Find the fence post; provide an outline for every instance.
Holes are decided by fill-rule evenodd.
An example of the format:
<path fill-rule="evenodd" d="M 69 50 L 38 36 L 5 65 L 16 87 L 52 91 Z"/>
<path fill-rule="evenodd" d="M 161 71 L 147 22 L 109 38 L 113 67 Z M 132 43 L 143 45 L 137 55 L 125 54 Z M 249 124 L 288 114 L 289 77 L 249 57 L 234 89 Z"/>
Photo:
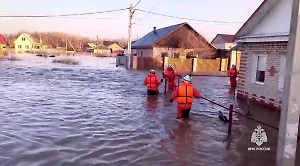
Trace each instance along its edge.
<path fill-rule="evenodd" d="M 164 70 L 165 62 L 165 58 L 166 57 L 162 56 L 162 70 Z"/>
<path fill-rule="evenodd" d="M 230 136 L 232 131 L 232 122 L 233 110 L 233 106 L 231 103 L 229 110 L 229 117 L 228 130 L 228 136 Z"/>
<path fill-rule="evenodd" d="M 167 88 L 167 80 L 165 78 L 165 82 L 164 93 L 166 96 Z"/>
<path fill-rule="evenodd" d="M 191 72 L 195 71 L 194 70 L 194 58 L 192 58 L 192 63 Z"/>
<path fill-rule="evenodd" d="M 249 98 L 249 94 L 247 94 L 247 115 L 251 115 L 250 110 L 250 105 Z"/>

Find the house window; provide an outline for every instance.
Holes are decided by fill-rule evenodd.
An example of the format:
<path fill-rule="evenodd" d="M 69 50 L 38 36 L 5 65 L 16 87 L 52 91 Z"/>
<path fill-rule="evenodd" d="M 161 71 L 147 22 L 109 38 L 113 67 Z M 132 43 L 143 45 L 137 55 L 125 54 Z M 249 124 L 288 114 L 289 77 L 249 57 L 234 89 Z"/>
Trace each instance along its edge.
<path fill-rule="evenodd" d="M 254 82 L 259 83 L 264 83 L 265 81 L 266 64 L 267 60 L 267 56 L 257 56 L 254 60 L 254 69 L 253 67 L 254 74 L 254 78 L 255 78 Z"/>
<path fill-rule="evenodd" d="M 161 57 L 167 57 L 168 55 L 168 53 L 166 52 L 161 52 Z"/>
<path fill-rule="evenodd" d="M 286 64 L 286 56 L 282 55 L 284 56 L 281 56 L 280 66 L 279 81 L 279 90 L 281 90 L 282 92 L 284 85 L 285 70 Z"/>
<path fill-rule="evenodd" d="M 25 37 L 22 37 L 22 41 L 25 41 Z"/>
<path fill-rule="evenodd" d="M 25 49 L 29 49 L 29 45 L 27 45 L 26 44 Z"/>
<path fill-rule="evenodd" d="M 18 48 L 22 48 L 22 46 L 20 45 L 18 45 Z"/>
<path fill-rule="evenodd" d="M 179 58 L 180 57 L 180 53 L 174 53 L 174 58 Z"/>
<path fill-rule="evenodd" d="M 143 52 L 142 50 L 140 56 L 142 57 L 143 56 Z"/>

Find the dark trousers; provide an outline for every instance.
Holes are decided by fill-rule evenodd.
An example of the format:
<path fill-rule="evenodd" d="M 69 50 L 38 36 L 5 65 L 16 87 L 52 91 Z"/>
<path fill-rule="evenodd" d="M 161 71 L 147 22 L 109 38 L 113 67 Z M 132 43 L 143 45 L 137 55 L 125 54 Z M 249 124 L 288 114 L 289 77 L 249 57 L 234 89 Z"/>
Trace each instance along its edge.
<path fill-rule="evenodd" d="M 158 92 L 155 90 L 147 90 L 147 94 L 150 95 L 158 95 Z"/>
<path fill-rule="evenodd" d="M 182 110 L 182 118 L 188 118 L 190 113 L 190 109 L 185 109 L 187 110 Z"/>

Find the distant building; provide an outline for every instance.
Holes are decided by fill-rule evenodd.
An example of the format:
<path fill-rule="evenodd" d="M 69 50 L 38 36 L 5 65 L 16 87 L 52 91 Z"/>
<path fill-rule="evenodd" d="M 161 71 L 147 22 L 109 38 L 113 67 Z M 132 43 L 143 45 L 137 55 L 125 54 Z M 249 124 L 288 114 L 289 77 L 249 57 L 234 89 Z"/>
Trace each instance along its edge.
<path fill-rule="evenodd" d="M 176 57 L 187 57 L 196 56 L 201 57 L 210 58 L 215 56 L 217 51 L 215 47 L 202 36 L 187 23 L 178 24 L 159 29 L 153 28 L 153 30 L 143 37 L 136 41 L 132 45 L 132 54 L 137 54 L 138 56 L 147 57 L 163 56 Z"/>
<path fill-rule="evenodd" d="M 221 58 L 228 58 L 229 62 L 227 67 L 227 71 L 233 64 L 236 65 L 238 70 L 239 70 L 239 66 L 240 52 L 236 52 L 238 51 L 234 50 L 236 45 L 234 42 L 234 39 L 235 35 L 227 34 L 217 34 L 213 40 L 211 42 L 213 46 L 217 49 L 217 53 L 216 57 Z"/>
<path fill-rule="evenodd" d="M 5 49 L 7 44 L 6 43 L 6 39 L 4 35 L 0 34 L 0 49 Z"/>
<path fill-rule="evenodd" d="M 108 49 L 109 47 L 110 53 L 115 53 L 122 52 L 124 49 L 120 46 L 118 42 L 110 41 L 103 41 L 103 45 L 107 47 Z"/>
<path fill-rule="evenodd" d="M 110 53 L 110 49 L 102 44 L 98 45 L 93 43 L 88 43 L 88 44 L 84 46 L 85 53 L 86 52 L 88 52 L 98 54 L 108 54 Z"/>
<path fill-rule="evenodd" d="M 43 47 L 43 43 L 42 45 L 41 38 L 39 42 L 33 38 L 30 34 L 26 33 L 22 33 L 14 42 L 15 48 L 15 52 L 21 53 L 24 52 L 28 52 L 42 49 Z"/>

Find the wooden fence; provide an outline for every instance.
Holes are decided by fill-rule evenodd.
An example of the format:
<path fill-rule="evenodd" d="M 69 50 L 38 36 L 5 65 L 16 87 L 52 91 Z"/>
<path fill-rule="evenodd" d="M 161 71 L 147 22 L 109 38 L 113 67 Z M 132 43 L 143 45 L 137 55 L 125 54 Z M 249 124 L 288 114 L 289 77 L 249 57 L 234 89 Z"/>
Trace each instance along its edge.
<path fill-rule="evenodd" d="M 221 71 L 221 69 L 228 65 L 228 59 L 224 61 L 224 58 L 223 60 L 219 58 L 215 59 L 199 59 L 195 58 L 193 59 L 179 58 L 163 57 L 165 58 L 159 57 L 143 57 L 133 56 L 132 59 L 132 68 L 135 69 L 146 70 L 152 69 L 161 70 L 166 69 L 169 64 L 173 66 L 176 71 L 181 72 L 214 72 Z"/>

